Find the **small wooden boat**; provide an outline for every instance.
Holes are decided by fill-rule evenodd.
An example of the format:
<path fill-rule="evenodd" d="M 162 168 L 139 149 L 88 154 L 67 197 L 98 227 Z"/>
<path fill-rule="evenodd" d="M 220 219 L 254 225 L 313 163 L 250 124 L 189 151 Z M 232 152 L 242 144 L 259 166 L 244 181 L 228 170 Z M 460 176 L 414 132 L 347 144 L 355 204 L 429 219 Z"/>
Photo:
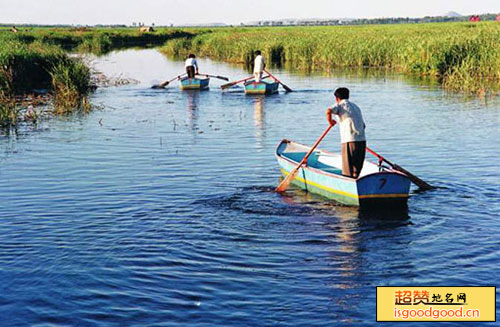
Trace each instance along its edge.
<path fill-rule="evenodd" d="M 210 78 L 196 78 L 198 77 L 193 78 L 185 77 L 180 79 L 180 86 L 181 90 L 203 90 L 208 89 Z"/>
<path fill-rule="evenodd" d="M 319 194 L 343 204 L 355 206 L 384 205 L 406 205 L 410 188 L 410 179 L 403 173 L 365 160 L 360 176 L 356 179 L 344 176 L 341 171 L 342 163 L 342 155 L 318 150 L 313 152 L 307 160 L 307 165 L 302 166 L 292 183 L 309 192 Z M 276 155 L 280 168 L 281 173 L 285 176 L 296 167 L 311 147 L 286 140 L 282 140 L 276 150 Z"/>
<path fill-rule="evenodd" d="M 255 80 L 250 80 L 252 81 L 247 82 L 244 84 L 245 88 L 245 94 L 273 94 L 278 92 L 279 83 L 275 82 L 269 82 L 269 83 L 261 80 L 260 82 L 255 82 Z"/>

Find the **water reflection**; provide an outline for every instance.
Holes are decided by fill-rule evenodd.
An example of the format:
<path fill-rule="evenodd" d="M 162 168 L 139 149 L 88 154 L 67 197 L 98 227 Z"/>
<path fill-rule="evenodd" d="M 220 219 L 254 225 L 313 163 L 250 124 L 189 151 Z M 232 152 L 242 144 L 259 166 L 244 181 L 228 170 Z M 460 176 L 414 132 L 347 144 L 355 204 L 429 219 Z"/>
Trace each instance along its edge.
<path fill-rule="evenodd" d="M 370 307 L 374 304 L 374 284 L 369 281 L 380 279 L 385 280 L 398 281 L 402 283 L 401 279 L 414 277 L 411 272 L 417 270 L 414 263 L 414 259 L 416 255 L 411 246 L 417 237 L 412 231 L 408 207 L 398 208 L 363 209 L 339 205 L 320 196 L 292 187 L 280 199 L 287 205 L 309 213 L 311 218 L 308 224 L 320 226 L 313 229 L 311 233 L 303 232 L 309 240 L 317 240 L 325 236 L 327 241 L 322 249 L 327 250 L 325 263 L 328 267 L 328 273 L 323 277 L 326 288 L 330 290 L 332 303 L 330 308 L 337 310 L 348 316 L 360 316 L 360 306 Z M 403 267 L 407 273 L 403 276 L 394 276 L 394 272 Z M 368 313 L 366 319 L 372 318 Z"/>
<path fill-rule="evenodd" d="M 361 210 L 355 207 L 335 207 L 335 213 L 336 219 L 323 227 L 330 231 L 329 235 L 330 243 L 336 244 L 335 250 L 330 253 L 330 264 L 336 267 L 337 278 L 329 280 L 329 288 L 343 290 L 335 302 L 335 307 L 341 308 L 342 312 L 354 317 L 361 307 L 372 308 L 374 301 L 374 287 L 378 285 L 369 282 L 378 278 L 382 280 L 386 278 L 394 281 L 399 278 L 387 277 L 394 275 L 393 271 L 403 266 L 407 272 L 416 271 L 413 261 L 414 254 L 410 245 L 414 241 L 415 237 L 410 228 L 409 216 L 407 209 L 392 211 L 375 211 Z M 371 315 L 367 314 L 365 318 L 369 319 Z M 405 277 L 410 277 L 408 273 Z"/>
<path fill-rule="evenodd" d="M 187 122 L 188 128 L 192 131 L 196 131 L 198 128 L 197 124 L 199 115 L 198 110 L 200 99 L 200 92 L 195 90 L 193 91 L 188 90 L 183 92 L 186 94 L 186 104 Z"/>
<path fill-rule="evenodd" d="M 262 142 L 265 135 L 265 115 L 264 106 L 265 96 L 256 96 L 254 99 L 254 118 L 255 132 L 255 136 L 258 142 L 258 147 L 263 148 Z"/>

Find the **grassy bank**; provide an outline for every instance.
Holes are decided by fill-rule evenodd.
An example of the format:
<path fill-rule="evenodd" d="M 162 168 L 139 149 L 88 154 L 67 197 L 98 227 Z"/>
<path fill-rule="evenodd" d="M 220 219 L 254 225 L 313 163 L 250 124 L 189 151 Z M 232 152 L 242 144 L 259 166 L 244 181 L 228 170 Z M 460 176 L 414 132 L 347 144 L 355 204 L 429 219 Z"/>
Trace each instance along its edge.
<path fill-rule="evenodd" d="M 68 112 L 78 108 L 90 90 L 90 70 L 80 61 L 69 57 L 61 48 L 36 41 L 28 44 L 12 39 L 2 39 L 0 43 L 0 102 L 1 109 L 0 124 L 15 124 L 19 109 L 12 100 L 19 95 L 40 92 L 50 92 L 53 97 L 56 113 Z"/>
<path fill-rule="evenodd" d="M 168 41 L 161 51 L 171 55 L 186 55 L 189 51 L 219 60 L 250 65 L 253 59 L 253 50 L 261 49 L 270 62 L 277 65 L 288 64 L 307 70 L 353 67 L 370 67 L 385 68 L 412 74 L 435 76 L 442 84 L 444 88 L 469 93 L 483 94 L 489 92 L 498 92 L 500 86 L 500 25 L 497 21 L 482 23 L 453 23 L 390 25 L 308 27 L 236 28 L 225 28 L 208 30 L 186 37 Z"/>
<path fill-rule="evenodd" d="M 166 29 L 150 33 L 141 33 L 136 29 L 114 29 L 104 28 L 100 29 L 74 28 L 44 28 L 22 29 L 17 33 L 11 33 L 9 29 L 0 29 L 0 125 L 14 125 L 19 118 L 20 106 L 14 100 L 16 96 L 33 93 L 39 90 L 47 90 L 52 100 L 56 114 L 68 113 L 80 109 L 88 109 L 89 105 L 85 97 L 90 91 L 90 69 L 80 61 L 69 57 L 67 52 L 91 52 L 97 54 L 101 54 L 117 49 L 131 47 L 143 47 L 159 45 L 172 38 L 181 37 L 190 37 L 190 34 L 181 30 Z"/>

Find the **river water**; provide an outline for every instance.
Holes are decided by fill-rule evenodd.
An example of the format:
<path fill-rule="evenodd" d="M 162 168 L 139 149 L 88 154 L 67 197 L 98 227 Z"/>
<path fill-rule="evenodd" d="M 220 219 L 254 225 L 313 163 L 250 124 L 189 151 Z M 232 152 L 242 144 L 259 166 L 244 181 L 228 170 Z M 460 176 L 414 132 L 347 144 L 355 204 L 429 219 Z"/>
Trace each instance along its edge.
<path fill-rule="evenodd" d="M 136 78 L 141 84 L 98 89 L 91 101 L 104 107 L 83 116 L 53 118 L 34 125 L 21 125 L 15 133 L 0 135 L 0 326 L 377 326 L 375 307 L 376 286 L 498 285 L 500 264 L 500 176 L 499 147 L 500 100 L 468 99 L 442 91 L 438 86 L 414 82 L 396 74 L 365 75 L 348 73 L 308 76 L 299 72 L 273 70 L 295 92 L 264 97 L 245 96 L 240 88 L 223 93 L 218 86 L 224 82 L 212 78 L 209 92 L 182 92 L 175 81 L 165 90 L 153 90 L 150 86 L 183 72 L 183 62 L 167 59 L 154 50 L 126 50 L 95 59 L 95 66 L 108 75 Z M 325 110 L 333 102 L 332 90 L 340 85 L 351 88 L 351 99 L 361 107 L 367 126 L 368 145 L 436 187 L 434 191 L 420 192 L 412 188 L 407 210 L 395 212 L 361 212 L 291 188 L 284 196 L 272 192 L 280 179 L 273 148 L 283 137 L 311 145 L 326 127 Z M 239 79 L 248 75 L 241 67 L 199 59 L 202 72 Z M 335 151 L 339 149 L 338 128 L 334 128 L 319 147 Z M 445 326 L 460 326 L 460 323 L 441 323 Z"/>

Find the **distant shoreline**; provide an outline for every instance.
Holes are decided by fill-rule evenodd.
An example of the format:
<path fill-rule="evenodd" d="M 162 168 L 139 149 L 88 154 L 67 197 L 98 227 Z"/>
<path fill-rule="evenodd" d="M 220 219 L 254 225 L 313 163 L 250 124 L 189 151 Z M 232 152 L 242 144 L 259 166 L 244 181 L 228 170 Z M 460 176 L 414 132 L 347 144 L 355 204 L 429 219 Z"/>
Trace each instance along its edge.
<path fill-rule="evenodd" d="M 451 12 L 447 15 L 439 16 L 409 17 L 390 17 L 368 18 L 309 18 L 297 19 L 293 18 L 243 22 L 236 24 L 230 24 L 221 22 L 213 23 L 187 24 L 161 24 L 157 25 L 153 24 L 145 26 L 153 26 L 157 28 L 167 28 L 171 27 L 180 28 L 202 28 L 231 27 L 243 26 L 247 27 L 270 26 L 325 26 L 348 25 L 394 24 L 413 24 L 447 22 L 464 22 L 469 20 L 471 16 L 478 16 L 481 21 L 492 21 L 496 20 L 500 13 L 484 13 L 480 14 L 474 13 L 463 15 Z M 65 24 L 9 23 L 0 23 L 0 27 L 6 27 L 17 26 L 22 27 L 63 28 L 80 27 L 103 28 L 135 28 L 140 26 L 135 24 Z"/>

